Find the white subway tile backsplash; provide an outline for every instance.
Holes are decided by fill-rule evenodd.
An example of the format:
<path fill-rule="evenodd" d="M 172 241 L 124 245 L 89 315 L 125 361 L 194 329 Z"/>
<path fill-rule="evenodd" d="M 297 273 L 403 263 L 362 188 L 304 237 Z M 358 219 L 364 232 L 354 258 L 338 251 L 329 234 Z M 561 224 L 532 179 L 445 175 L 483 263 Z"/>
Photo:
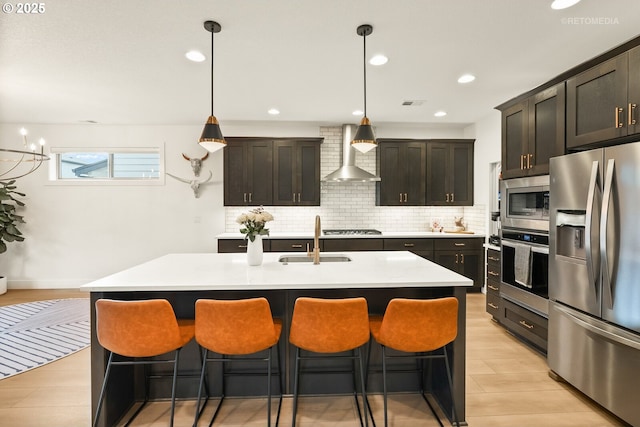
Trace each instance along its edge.
<path fill-rule="evenodd" d="M 485 205 L 476 205 L 472 207 L 401 207 L 375 206 L 376 183 L 347 183 L 321 182 L 321 206 L 307 207 L 285 207 L 265 206 L 266 210 L 273 214 L 275 219 L 267 227 L 273 232 L 296 232 L 313 230 L 315 215 L 321 215 L 323 228 L 375 228 L 381 231 L 429 231 L 432 218 L 438 218 L 445 229 L 454 228 L 454 217 L 463 216 L 468 229 L 477 233 L 485 233 L 485 220 L 488 214 Z M 320 127 L 320 136 L 325 138 L 321 148 L 321 176 L 326 176 L 340 166 L 342 153 L 342 130 L 340 126 Z M 240 213 L 249 211 L 250 207 L 226 207 L 225 212 L 225 232 L 238 232 L 239 226 L 235 220 Z M 373 150 L 367 154 L 356 153 L 356 165 L 372 173 L 376 173 L 376 152 Z"/>

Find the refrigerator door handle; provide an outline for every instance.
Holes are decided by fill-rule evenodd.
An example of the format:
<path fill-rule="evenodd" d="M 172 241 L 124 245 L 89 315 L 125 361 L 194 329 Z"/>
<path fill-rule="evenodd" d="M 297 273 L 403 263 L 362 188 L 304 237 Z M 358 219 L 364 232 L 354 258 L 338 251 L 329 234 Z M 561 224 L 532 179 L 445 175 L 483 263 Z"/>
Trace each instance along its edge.
<path fill-rule="evenodd" d="M 604 292 L 603 295 L 603 300 L 606 299 L 606 303 L 609 309 L 613 309 L 613 279 L 610 271 L 607 242 L 608 232 L 607 226 L 609 218 L 609 209 L 611 202 L 613 180 L 615 165 L 615 159 L 609 159 L 607 163 L 606 177 L 604 185 L 600 231 L 600 250 L 602 258 L 603 282 L 603 287 L 608 285 L 609 291 L 609 299 L 604 298 Z"/>
<path fill-rule="evenodd" d="M 585 240 L 586 258 L 586 264 L 589 277 L 589 283 L 593 286 L 596 296 L 598 292 L 598 278 L 600 274 L 600 265 L 599 252 L 596 251 L 596 260 L 594 263 L 594 257 L 592 243 L 592 238 L 594 234 L 593 225 L 593 213 L 598 212 L 598 208 L 594 209 L 594 204 L 597 193 L 596 190 L 600 188 L 598 180 L 599 174 L 599 161 L 593 161 L 589 183 L 587 199 L 585 228 L 586 232 Z"/>
<path fill-rule="evenodd" d="M 580 318 L 565 308 L 559 305 L 554 306 L 565 315 L 567 316 L 577 324 L 609 341 L 615 342 L 625 346 L 640 350 L 640 341 L 632 340 L 598 327 Z"/>

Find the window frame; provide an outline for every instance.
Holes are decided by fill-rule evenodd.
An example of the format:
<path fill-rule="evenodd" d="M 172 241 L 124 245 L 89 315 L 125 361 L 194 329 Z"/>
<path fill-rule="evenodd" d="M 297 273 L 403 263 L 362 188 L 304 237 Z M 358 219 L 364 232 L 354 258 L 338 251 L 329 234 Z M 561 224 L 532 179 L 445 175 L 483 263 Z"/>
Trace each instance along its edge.
<path fill-rule="evenodd" d="M 160 146 L 116 147 L 50 147 L 49 177 L 48 184 L 53 185 L 78 185 L 121 186 L 134 185 L 141 186 L 165 185 L 165 153 L 164 144 Z M 59 178 L 59 167 L 60 155 L 73 152 L 80 153 L 90 153 L 95 152 L 106 153 L 111 159 L 114 154 L 125 153 L 151 153 L 159 155 L 159 169 L 157 178 L 124 178 L 120 177 L 92 178 Z M 113 165 L 110 160 L 108 168 L 112 169 Z M 112 170 L 108 173 L 112 174 Z"/>

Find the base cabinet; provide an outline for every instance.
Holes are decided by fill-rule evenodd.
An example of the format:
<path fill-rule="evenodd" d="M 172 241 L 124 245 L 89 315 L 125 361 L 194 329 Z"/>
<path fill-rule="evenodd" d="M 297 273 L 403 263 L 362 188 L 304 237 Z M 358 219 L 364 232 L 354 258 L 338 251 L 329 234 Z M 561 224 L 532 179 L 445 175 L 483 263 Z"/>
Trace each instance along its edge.
<path fill-rule="evenodd" d="M 344 251 L 380 251 L 384 249 L 383 239 L 373 238 L 338 238 L 334 239 L 324 239 L 322 244 L 325 251 L 329 252 Z"/>
<path fill-rule="evenodd" d="M 501 305 L 501 309 L 499 321 L 509 330 L 520 337 L 531 343 L 546 354 L 547 352 L 548 330 L 548 319 L 538 315 L 522 307 L 502 298 Z"/>
<path fill-rule="evenodd" d="M 405 239 L 396 238 L 392 239 L 384 239 L 384 250 L 409 251 L 421 257 L 434 262 L 434 249 L 433 251 L 434 244 L 433 239 Z"/>
<path fill-rule="evenodd" d="M 484 282 L 484 256 L 482 246 L 484 238 L 443 238 L 441 239 L 435 239 L 434 249 L 435 259 L 436 263 L 473 280 L 474 284 L 470 291 L 480 292 Z"/>
<path fill-rule="evenodd" d="M 487 250 L 486 277 L 486 311 L 493 316 L 494 320 L 499 321 L 501 303 L 500 294 L 500 267 L 501 269 L 500 258 L 501 252 L 497 250 L 488 248 Z"/>
<path fill-rule="evenodd" d="M 218 253 L 241 253 L 247 251 L 247 241 L 244 239 L 218 239 Z M 263 239 L 263 250 L 268 253 L 271 249 L 270 248 L 271 241 L 268 239 Z"/>
<path fill-rule="evenodd" d="M 270 252 L 306 252 L 314 249 L 314 239 L 272 239 L 270 243 Z M 323 244 L 322 239 L 319 243 L 321 252 L 323 249 Z"/>
<path fill-rule="evenodd" d="M 409 251 L 421 257 L 434 262 L 473 280 L 474 284 L 472 288 L 467 289 L 473 292 L 480 292 L 484 282 L 484 265 L 483 238 L 468 238 L 334 238 L 320 239 L 320 250 L 327 252 L 354 251 Z M 307 246 L 313 250 L 313 239 L 268 239 L 263 239 L 264 252 L 298 252 L 307 251 Z M 218 239 L 218 253 L 246 252 L 246 241 L 242 239 Z"/>

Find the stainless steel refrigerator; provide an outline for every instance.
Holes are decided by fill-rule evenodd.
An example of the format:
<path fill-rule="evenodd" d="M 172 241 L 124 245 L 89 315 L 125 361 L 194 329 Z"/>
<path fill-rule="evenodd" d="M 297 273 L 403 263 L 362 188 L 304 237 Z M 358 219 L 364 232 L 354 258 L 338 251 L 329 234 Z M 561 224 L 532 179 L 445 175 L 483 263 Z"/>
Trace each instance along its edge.
<path fill-rule="evenodd" d="M 640 142 L 582 152 L 553 158 L 550 162 L 549 318 L 548 363 L 551 370 L 622 419 L 634 426 L 640 426 L 640 410 L 638 405 L 640 393 Z"/>

